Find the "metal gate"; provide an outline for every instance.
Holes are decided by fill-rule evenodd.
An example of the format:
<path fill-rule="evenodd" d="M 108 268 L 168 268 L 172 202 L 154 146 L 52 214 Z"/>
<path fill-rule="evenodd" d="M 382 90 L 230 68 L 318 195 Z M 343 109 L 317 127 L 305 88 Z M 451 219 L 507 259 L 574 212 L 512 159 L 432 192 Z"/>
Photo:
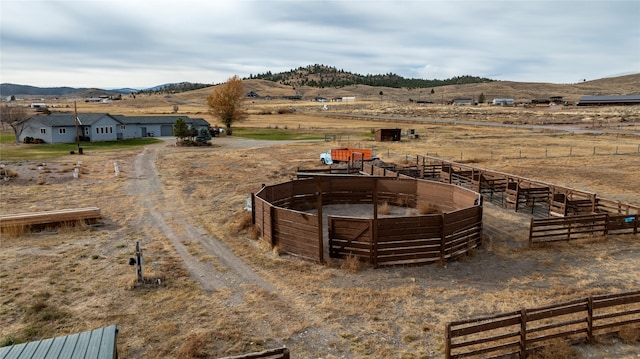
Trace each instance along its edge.
<path fill-rule="evenodd" d="M 373 262 L 373 219 L 363 218 L 349 218 L 328 216 L 329 254 L 330 258 L 343 258 L 347 256 L 355 256 L 366 260 L 371 263 Z"/>

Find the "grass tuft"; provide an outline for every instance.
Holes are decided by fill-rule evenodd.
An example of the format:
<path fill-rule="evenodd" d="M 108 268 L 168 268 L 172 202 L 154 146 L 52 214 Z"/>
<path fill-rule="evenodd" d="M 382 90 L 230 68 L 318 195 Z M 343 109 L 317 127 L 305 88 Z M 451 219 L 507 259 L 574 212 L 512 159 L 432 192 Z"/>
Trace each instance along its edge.
<path fill-rule="evenodd" d="M 640 340 L 640 328 L 636 328 L 632 327 L 628 326 L 630 327 L 625 327 L 620 330 L 618 334 L 619 338 L 626 344 L 632 345 L 637 344 Z"/>
<path fill-rule="evenodd" d="M 580 357 L 579 352 L 566 341 L 561 339 L 557 339 L 552 341 L 548 344 L 533 353 L 527 358 L 534 359 L 576 359 Z"/>
<path fill-rule="evenodd" d="M 340 265 L 340 269 L 344 270 L 350 273 L 355 273 L 359 272 L 361 268 L 361 263 L 357 256 L 352 255 L 348 255 L 345 259 Z"/>
<path fill-rule="evenodd" d="M 385 215 L 386 215 L 390 214 L 391 210 L 390 205 L 385 200 L 378 208 L 378 214 Z"/>

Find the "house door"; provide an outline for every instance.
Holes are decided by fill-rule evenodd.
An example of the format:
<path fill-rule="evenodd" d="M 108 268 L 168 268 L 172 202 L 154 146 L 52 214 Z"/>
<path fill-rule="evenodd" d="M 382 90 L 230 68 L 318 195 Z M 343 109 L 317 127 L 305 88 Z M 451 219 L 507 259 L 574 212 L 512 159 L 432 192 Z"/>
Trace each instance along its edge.
<path fill-rule="evenodd" d="M 141 137 L 147 137 L 147 131 L 146 127 L 141 127 Z"/>

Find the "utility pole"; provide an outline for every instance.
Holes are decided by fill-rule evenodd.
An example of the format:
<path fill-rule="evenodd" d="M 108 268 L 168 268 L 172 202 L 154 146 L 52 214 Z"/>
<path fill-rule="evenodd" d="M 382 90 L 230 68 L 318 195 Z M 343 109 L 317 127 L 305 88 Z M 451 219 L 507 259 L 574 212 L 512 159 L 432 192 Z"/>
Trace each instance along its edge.
<path fill-rule="evenodd" d="M 74 108 L 75 120 L 76 138 L 76 142 L 78 151 L 80 151 L 79 136 L 79 121 L 77 111 L 76 101 L 74 101 Z"/>

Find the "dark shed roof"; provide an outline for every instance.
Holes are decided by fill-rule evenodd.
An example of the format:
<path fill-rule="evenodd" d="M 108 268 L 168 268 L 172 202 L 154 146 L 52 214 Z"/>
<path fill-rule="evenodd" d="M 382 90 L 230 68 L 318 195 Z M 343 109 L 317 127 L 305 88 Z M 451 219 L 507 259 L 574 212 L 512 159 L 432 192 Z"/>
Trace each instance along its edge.
<path fill-rule="evenodd" d="M 43 122 L 53 127 L 75 126 L 75 115 L 72 113 L 60 113 L 58 114 L 52 114 L 45 116 L 35 116 L 30 118 L 39 119 Z M 106 113 L 84 113 L 82 114 L 78 114 L 79 124 L 84 125 L 90 125 L 99 120 L 105 117 L 110 117 L 115 120 L 115 117 L 110 115 Z"/>
<path fill-rule="evenodd" d="M 75 358 L 98 359 L 113 359 L 117 358 L 116 342 L 118 330 L 116 324 L 111 326 L 100 328 L 94 330 L 58 337 L 0 348 L 0 358 L 7 359 L 60 359 Z"/>

